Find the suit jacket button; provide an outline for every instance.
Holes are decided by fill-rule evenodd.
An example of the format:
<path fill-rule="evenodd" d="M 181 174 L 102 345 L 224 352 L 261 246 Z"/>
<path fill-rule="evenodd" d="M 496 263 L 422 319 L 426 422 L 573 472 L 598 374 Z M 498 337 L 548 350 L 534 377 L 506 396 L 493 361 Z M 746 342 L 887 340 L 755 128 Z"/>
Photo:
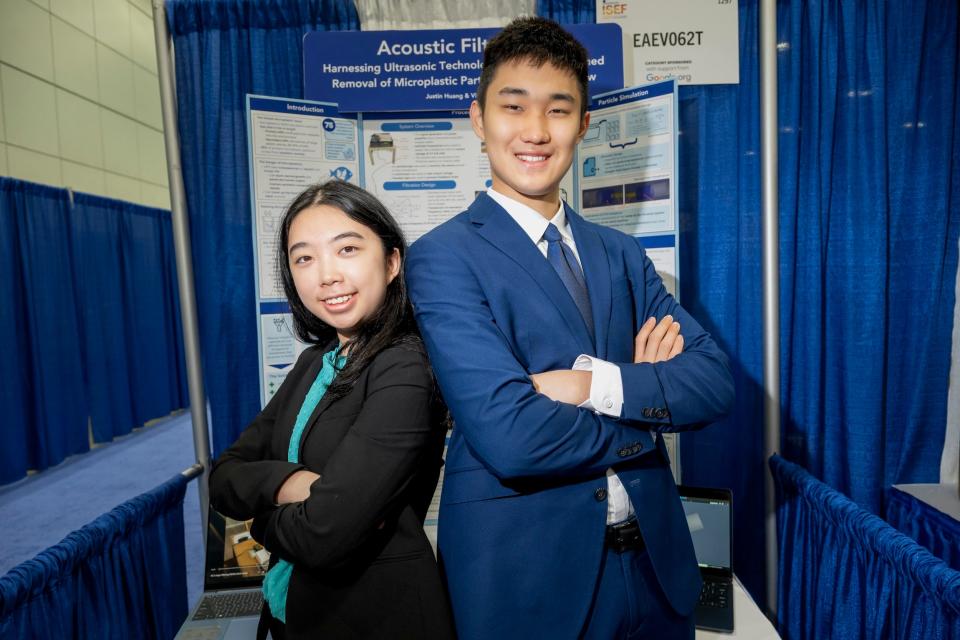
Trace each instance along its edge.
<path fill-rule="evenodd" d="M 618 455 L 621 457 L 626 457 L 630 455 L 630 449 L 626 447 L 622 448 L 618 450 Z"/>
<path fill-rule="evenodd" d="M 651 409 L 649 408 L 644 408 L 643 407 L 642 412 L 643 417 L 647 417 L 647 418 L 651 417 Z"/>
<path fill-rule="evenodd" d="M 605 500 L 607 496 L 607 490 L 604 488 L 599 488 L 595 490 L 594 496 L 596 501 L 601 502 Z"/>
<path fill-rule="evenodd" d="M 667 418 L 665 417 L 669 416 L 669 412 L 664 408 L 658 408 L 656 412 L 656 417 L 660 419 Z"/>

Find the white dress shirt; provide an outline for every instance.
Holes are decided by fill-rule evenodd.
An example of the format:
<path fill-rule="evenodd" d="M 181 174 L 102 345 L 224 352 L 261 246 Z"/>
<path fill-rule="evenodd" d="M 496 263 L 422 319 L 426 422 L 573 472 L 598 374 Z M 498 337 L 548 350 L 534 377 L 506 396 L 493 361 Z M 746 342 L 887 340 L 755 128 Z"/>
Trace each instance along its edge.
<path fill-rule="evenodd" d="M 623 400 L 623 390 L 621 373 L 617 365 L 582 353 L 572 365 L 572 369 L 592 371 L 592 377 L 589 398 L 578 406 L 616 418 L 621 415 Z M 571 249 L 582 269 L 582 263 L 561 202 L 556 214 L 549 220 L 528 206 L 488 188 L 487 194 L 501 206 L 521 228 L 546 259 L 548 242 L 542 236 L 551 222 L 560 232 L 562 241 Z M 611 468 L 606 473 L 608 486 L 607 523 L 612 524 L 625 520 L 634 514 L 633 506 L 619 478 Z"/>

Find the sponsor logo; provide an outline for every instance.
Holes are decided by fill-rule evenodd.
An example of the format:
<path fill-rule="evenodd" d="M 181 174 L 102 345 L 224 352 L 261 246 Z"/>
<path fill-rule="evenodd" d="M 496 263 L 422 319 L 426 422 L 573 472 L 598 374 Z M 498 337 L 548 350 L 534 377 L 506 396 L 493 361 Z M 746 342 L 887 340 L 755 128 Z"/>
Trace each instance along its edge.
<path fill-rule="evenodd" d="M 679 82 L 689 82 L 693 79 L 691 74 L 671 74 L 667 73 L 663 75 L 652 73 L 646 73 L 646 80 L 651 82 L 664 80 L 675 79 Z"/>
<path fill-rule="evenodd" d="M 627 10 L 627 4 L 621 0 L 604 0 L 601 4 L 601 16 L 608 18 L 622 18 L 626 16 Z"/>

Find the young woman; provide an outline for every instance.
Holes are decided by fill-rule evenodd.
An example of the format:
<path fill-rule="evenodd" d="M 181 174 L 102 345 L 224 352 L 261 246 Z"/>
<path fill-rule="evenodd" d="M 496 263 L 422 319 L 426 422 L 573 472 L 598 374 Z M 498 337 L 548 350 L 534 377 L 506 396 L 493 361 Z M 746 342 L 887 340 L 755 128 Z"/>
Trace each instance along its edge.
<path fill-rule="evenodd" d="M 265 606 L 260 635 L 269 627 L 274 640 L 305 638 L 453 638 L 447 597 L 422 523 L 438 480 L 447 414 L 436 388 L 413 318 L 403 276 L 405 246 L 399 227 L 380 202 L 360 188 L 338 180 L 307 188 L 288 208 L 282 220 L 278 250 L 280 270 L 298 338 L 314 345 L 305 351 L 270 402 L 215 464 L 210 477 L 210 499 L 215 508 L 234 519 L 255 518 L 251 533 L 273 556 L 264 583 Z"/>

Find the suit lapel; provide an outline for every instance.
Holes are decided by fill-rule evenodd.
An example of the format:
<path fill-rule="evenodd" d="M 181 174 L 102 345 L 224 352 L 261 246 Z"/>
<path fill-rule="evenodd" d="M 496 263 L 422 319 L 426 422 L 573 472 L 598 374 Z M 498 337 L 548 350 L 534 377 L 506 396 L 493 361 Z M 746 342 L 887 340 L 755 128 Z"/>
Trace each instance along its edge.
<path fill-rule="evenodd" d="M 598 232 L 588 224 L 566 204 L 565 213 L 573 235 L 584 272 L 593 315 L 597 358 L 607 359 L 607 338 L 611 313 L 611 295 L 612 279 L 606 249 Z"/>
<path fill-rule="evenodd" d="M 579 342 L 584 353 L 594 353 L 591 336 L 579 310 L 554 269 L 510 215 L 486 194 L 481 194 L 469 208 L 470 219 L 476 227 L 479 235 L 529 273 L 534 280 L 557 309 L 567 326 Z"/>

